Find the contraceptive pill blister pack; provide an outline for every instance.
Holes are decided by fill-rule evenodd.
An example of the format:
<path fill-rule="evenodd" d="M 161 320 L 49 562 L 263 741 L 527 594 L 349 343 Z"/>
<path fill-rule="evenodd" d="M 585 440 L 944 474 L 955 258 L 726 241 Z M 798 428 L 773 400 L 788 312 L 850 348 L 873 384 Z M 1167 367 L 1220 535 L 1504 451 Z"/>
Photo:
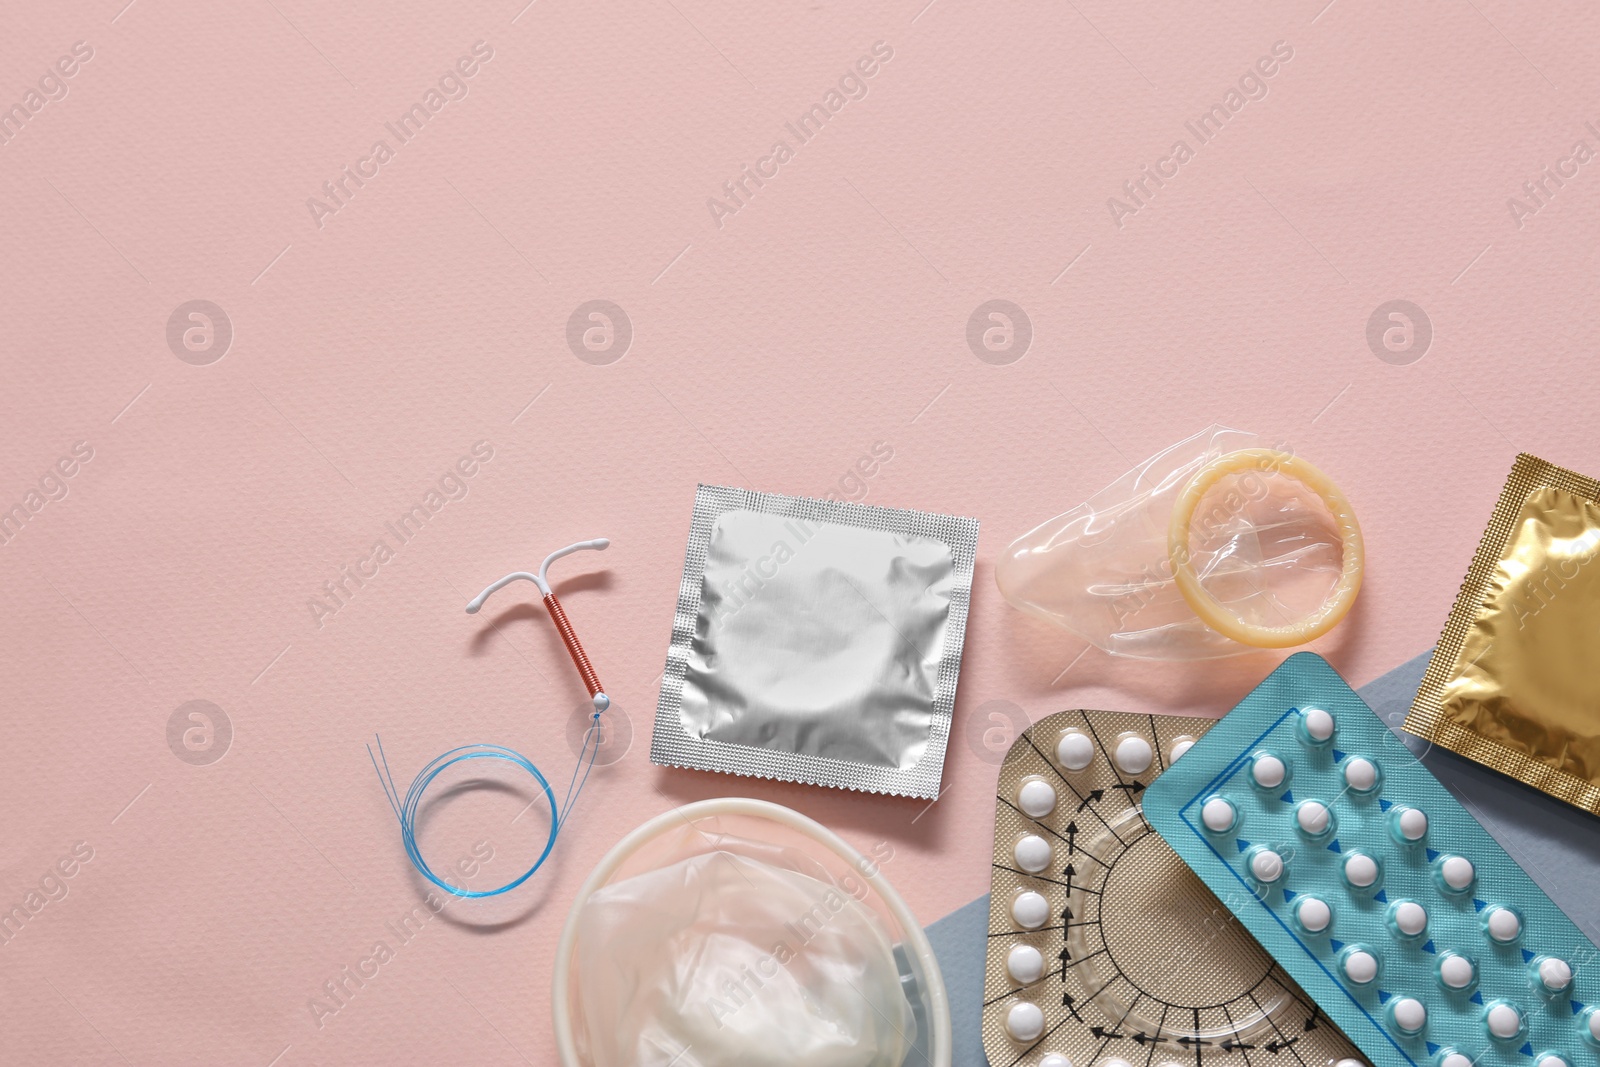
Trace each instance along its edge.
<path fill-rule="evenodd" d="M 1573 1067 L 1600 1062 L 1600 963 L 1595 947 L 1325 661 L 1310 652 L 1291 656 L 1145 793 L 1144 811 L 1151 824 L 1215 892 L 1235 898 L 1238 918 L 1378 1067 Z"/>
<path fill-rule="evenodd" d="M 997 792 L 983 1019 L 984 1048 L 993 1067 L 1365 1067 L 1354 1048 L 1231 914 L 1145 821 L 1139 807 L 1145 790 L 1215 724 L 1205 719 L 1074 710 L 1045 717 L 1016 739 L 1002 765 Z"/>

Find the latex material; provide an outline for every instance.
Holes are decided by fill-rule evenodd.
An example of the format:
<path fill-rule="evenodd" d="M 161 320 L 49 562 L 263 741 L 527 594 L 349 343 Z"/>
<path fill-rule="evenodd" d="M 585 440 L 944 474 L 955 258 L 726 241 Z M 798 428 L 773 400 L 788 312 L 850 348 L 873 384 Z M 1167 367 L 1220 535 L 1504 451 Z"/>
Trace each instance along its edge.
<path fill-rule="evenodd" d="M 1242 644 L 1266 648 L 1285 648 L 1307 643 L 1327 633 L 1346 616 L 1358 595 L 1364 570 L 1364 546 L 1360 528 L 1349 502 L 1326 475 L 1300 457 L 1275 449 L 1245 449 L 1223 455 L 1205 465 L 1190 481 L 1176 501 L 1169 523 L 1168 551 L 1176 585 L 1191 609 L 1208 627 Z M 1323 604 L 1306 616 L 1274 626 L 1254 622 L 1227 605 L 1206 587 L 1194 569 L 1192 544 L 1196 512 L 1204 498 L 1228 476 L 1255 473 L 1284 475 L 1301 483 L 1317 495 L 1332 515 L 1341 540 L 1341 566 L 1339 577 Z"/>
<path fill-rule="evenodd" d="M 1254 434 L 1215 425 L 1154 455 L 1082 504 L 1019 536 L 996 561 L 996 580 L 1002 594 L 1015 608 L 1061 626 L 1112 654 L 1159 660 L 1203 660 L 1244 654 L 1252 648 L 1202 621 L 1185 597 L 1173 570 L 1169 541 L 1174 508 L 1184 490 L 1202 470 L 1225 455 L 1265 444 Z M 1339 581 L 1344 567 L 1345 540 L 1327 506 L 1306 485 L 1277 473 L 1247 470 L 1226 475 L 1198 500 L 1190 526 L 1188 567 L 1199 587 L 1230 616 L 1255 627 L 1290 624 L 1319 610 Z"/>
<path fill-rule="evenodd" d="M 619 1063 L 681 1067 L 781 1063 L 866 1064 L 875 1067 L 951 1067 L 950 1009 L 943 983 L 929 940 L 882 870 L 895 856 L 894 849 L 881 841 L 867 858 L 818 823 L 784 807 L 752 799 L 720 798 L 691 804 L 659 815 L 631 831 L 606 854 L 576 893 L 558 944 L 552 987 L 554 1041 L 563 1067 L 605 1067 Z M 774 937 L 757 936 L 735 976 L 746 991 L 713 983 L 723 1004 L 714 1021 L 710 1002 L 688 1005 L 691 1018 L 653 1024 L 659 1037 L 671 1026 L 698 1031 L 704 1039 L 687 1053 L 681 1045 L 662 1055 L 649 1050 L 638 1058 L 604 1058 L 621 1040 L 597 1021 L 609 1010 L 613 1019 L 645 1019 L 645 997 L 664 1005 L 660 984 L 627 986 L 628 974 L 643 975 L 673 955 L 668 937 L 684 930 L 681 894 L 638 898 L 648 911 L 628 920 L 636 940 L 599 941 L 590 902 L 612 900 L 611 889 L 676 867 L 680 874 L 698 857 L 700 866 L 715 865 L 726 876 L 722 887 L 745 900 L 719 902 L 728 915 L 766 914 L 758 926 L 776 917 L 779 927 Z M 877 927 L 877 946 L 887 946 L 897 992 L 910 1015 L 885 1010 L 885 1017 L 903 1029 L 853 1016 L 862 1026 L 884 1026 L 885 1043 L 853 1053 L 826 1046 L 827 1034 L 818 1034 L 816 1059 L 797 1059 L 775 1040 L 766 1048 L 753 1047 L 746 1020 L 771 1012 L 786 1013 L 785 1027 L 794 1027 L 821 1009 L 792 999 L 805 968 L 817 967 L 818 930 L 842 930 Z M 753 886 L 738 875 L 753 870 L 749 864 L 730 866 L 721 853 L 779 870 L 757 883 L 766 888 L 777 883 L 785 905 L 822 885 L 822 900 L 800 912 L 751 900 Z M 836 960 L 876 983 L 881 977 L 879 949 L 859 939 Z M 703 958 L 736 959 L 737 937 L 705 947 Z M 779 962 L 779 940 L 794 954 L 787 966 Z M 878 1018 L 861 997 L 844 989 L 861 1010 Z M 664 976 L 681 986 L 685 971 Z M 678 908 L 677 919 L 662 914 L 667 906 Z M 875 985 L 874 995 L 887 996 L 887 985 Z M 746 926 L 747 934 L 773 933 Z M 761 907 L 760 914 L 734 910 Z"/>
<path fill-rule="evenodd" d="M 692 857 L 600 889 L 584 905 L 577 932 L 586 957 L 579 981 L 590 1053 L 596 1067 L 708 1067 L 722 1065 L 817 1067 L 897 1067 L 905 1057 L 913 1024 L 888 938 L 870 910 L 826 880 L 729 850 Z"/>

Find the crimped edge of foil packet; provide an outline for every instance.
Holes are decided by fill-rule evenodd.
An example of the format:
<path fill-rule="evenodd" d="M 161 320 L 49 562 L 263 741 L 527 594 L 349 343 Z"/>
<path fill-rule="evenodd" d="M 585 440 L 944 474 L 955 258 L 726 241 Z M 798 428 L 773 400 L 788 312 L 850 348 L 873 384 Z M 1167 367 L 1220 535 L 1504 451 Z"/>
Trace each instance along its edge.
<path fill-rule="evenodd" d="M 692 522 L 657 708 L 650 755 L 653 764 L 898 796 L 933 799 L 939 795 L 967 626 L 979 526 L 978 519 L 916 510 L 795 496 L 700 483 L 696 492 Z M 680 715 L 683 685 L 701 602 L 706 554 L 712 525 L 719 515 L 739 508 L 784 517 L 933 538 L 949 546 L 952 554 L 952 588 L 926 752 L 914 767 L 903 769 L 870 765 L 817 756 L 700 739 L 685 733 Z"/>
<path fill-rule="evenodd" d="M 1600 503 L 1600 482 L 1527 453 L 1519 453 L 1468 570 L 1403 728 L 1412 734 L 1511 777 L 1531 787 L 1588 812 L 1600 815 L 1600 785 L 1504 746 L 1461 726 L 1447 716 L 1445 692 L 1456 676 L 1464 644 L 1480 618 L 1491 581 L 1513 534 L 1516 519 L 1531 492 L 1548 486 Z"/>

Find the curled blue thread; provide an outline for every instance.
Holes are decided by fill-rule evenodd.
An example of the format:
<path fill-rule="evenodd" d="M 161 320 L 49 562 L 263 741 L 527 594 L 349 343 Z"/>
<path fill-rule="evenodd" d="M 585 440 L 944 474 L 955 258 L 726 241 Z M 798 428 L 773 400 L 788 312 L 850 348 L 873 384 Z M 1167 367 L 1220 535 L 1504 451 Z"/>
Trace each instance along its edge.
<path fill-rule="evenodd" d="M 399 823 L 404 848 L 414 867 L 433 884 L 455 896 L 467 898 L 485 898 L 505 893 L 516 888 L 537 872 L 552 852 L 561 830 L 576 804 L 598 755 L 601 711 L 593 713 L 566 795 L 558 808 L 550 783 L 530 760 L 511 749 L 491 744 L 478 744 L 458 747 L 441 754 L 421 769 L 403 798 L 399 794 L 382 748 L 381 738 L 375 734 L 379 751 L 374 755 L 371 744 L 366 747 L 386 796 Z M 550 808 L 551 818 L 550 832 L 541 852 L 530 868 L 508 883 L 490 890 L 476 891 L 455 886 L 439 877 L 423 858 L 416 840 L 416 819 L 423 795 L 439 774 L 452 765 L 474 759 L 500 760 L 522 768 L 536 781 Z"/>

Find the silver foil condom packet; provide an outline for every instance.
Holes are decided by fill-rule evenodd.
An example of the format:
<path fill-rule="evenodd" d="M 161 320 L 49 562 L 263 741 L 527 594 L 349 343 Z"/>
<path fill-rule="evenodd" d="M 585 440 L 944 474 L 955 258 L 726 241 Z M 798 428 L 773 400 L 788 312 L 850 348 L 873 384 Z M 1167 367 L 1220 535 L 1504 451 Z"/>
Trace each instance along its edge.
<path fill-rule="evenodd" d="M 935 798 L 939 792 L 962 653 L 979 526 L 975 519 L 903 509 L 700 485 L 697 494 L 652 741 L 651 760 L 657 764 L 905 796 Z"/>

